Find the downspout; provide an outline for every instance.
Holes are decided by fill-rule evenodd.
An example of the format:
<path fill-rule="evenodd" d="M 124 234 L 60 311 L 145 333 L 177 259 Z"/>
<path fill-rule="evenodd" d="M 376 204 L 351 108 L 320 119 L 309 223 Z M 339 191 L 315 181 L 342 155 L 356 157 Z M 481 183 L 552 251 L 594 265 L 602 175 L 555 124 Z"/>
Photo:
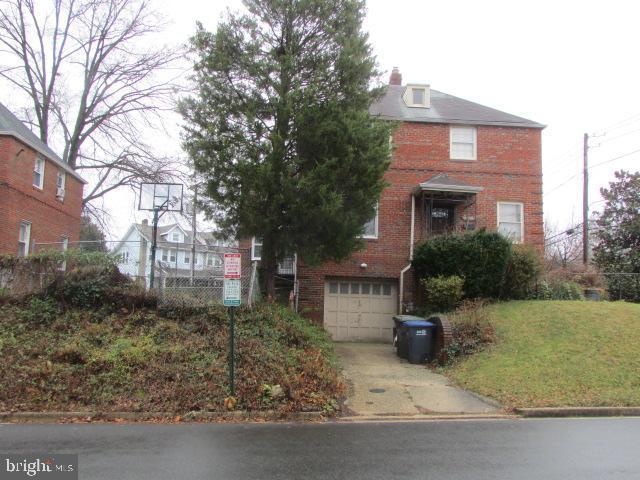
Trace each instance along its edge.
<path fill-rule="evenodd" d="M 411 198 L 411 218 L 410 233 L 409 256 L 409 264 L 404 267 L 400 272 L 399 287 L 399 298 L 398 313 L 402 314 L 403 295 L 404 285 L 404 275 L 411 267 L 411 262 L 413 258 L 414 238 L 415 209 L 415 197 L 412 193 Z"/>

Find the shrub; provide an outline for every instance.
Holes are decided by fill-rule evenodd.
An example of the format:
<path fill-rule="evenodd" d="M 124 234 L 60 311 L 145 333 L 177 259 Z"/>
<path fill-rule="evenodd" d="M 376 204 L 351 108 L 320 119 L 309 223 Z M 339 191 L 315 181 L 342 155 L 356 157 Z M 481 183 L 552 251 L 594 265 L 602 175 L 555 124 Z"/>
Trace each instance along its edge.
<path fill-rule="evenodd" d="M 511 252 L 504 279 L 502 297 L 509 299 L 524 299 L 529 297 L 534 288 L 541 271 L 541 263 L 537 252 L 530 247 L 522 245 L 512 245 Z"/>
<path fill-rule="evenodd" d="M 474 301 L 465 301 L 454 313 L 449 316 L 452 328 L 452 341 L 447 350 L 448 358 L 450 362 L 457 357 L 468 355 L 481 351 L 494 341 L 495 337 L 495 329 L 490 320 L 490 316 L 488 312 L 484 307 L 484 302 L 476 300 Z"/>
<path fill-rule="evenodd" d="M 121 274 L 116 266 L 102 265 L 83 265 L 67 270 L 61 280 L 57 281 L 52 288 L 54 296 L 68 304 L 78 306 L 96 306 L 105 302 L 108 298 L 110 289 L 129 282 L 128 278 Z"/>
<path fill-rule="evenodd" d="M 20 313 L 20 319 L 28 323 L 40 325 L 48 325 L 53 322 L 59 313 L 59 307 L 57 303 L 54 299 L 47 297 L 41 298 L 37 296 L 33 296 L 27 301 Z"/>
<path fill-rule="evenodd" d="M 427 308 L 433 312 L 446 312 L 452 310 L 458 306 L 464 295 L 464 280 L 458 276 L 438 276 L 420 280 L 425 290 L 425 299 Z"/>
<path fill-rule="evenodd" d="M 436 236 L 427 240 L 416 248 L 412 264 L 419 278 L 442 276 L 458 276 L 464 279 L 464 290 L 466 298 L 497 298 L 500 294 L 506 268 L 509 261 L 511 242 L 500 234 L 482 229 L 471 233 L 459 233 Z"/>
<path fill-rule="evenodd" d="M 583 300 L 582 288 L 574 282 L 559 280 L 548 281 L 544 280 L 538 283 L 534 292 L 532 293 L 531 298 L 542 300 Z"/>

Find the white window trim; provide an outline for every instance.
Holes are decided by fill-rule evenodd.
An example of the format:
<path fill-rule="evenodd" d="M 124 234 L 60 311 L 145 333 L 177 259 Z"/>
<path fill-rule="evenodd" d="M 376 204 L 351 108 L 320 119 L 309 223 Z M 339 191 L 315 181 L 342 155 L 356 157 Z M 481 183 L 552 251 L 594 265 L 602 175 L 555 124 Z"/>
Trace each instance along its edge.
<path fill-rule="evenodd" d="M 450 135 L 450 160 L 461 161 L 477 161 L 477 127 L 473 126 L 465 125 L 450 125 L 449 129 Z M 453 152 L 454 152 L 453 145 L 453 131 L 457 128 L 461 128 L 472 129 L 473 133 L 473 158 L 454 157 Z"/>
<path fill-rule="evenodd" d="M 44 177 L 45 173 L 46 163 L 45 159 L 41 157 L 36 157 L 34 164 L 33 174 L 37 172 L 36 168 L 39 163 L 41 163 L 42 167 L 42 171 L 37 173 L 41 174 L 40 175 L 39 180 L 39 184 L 36 185 L 36 184 L 32 182 L 34 187 L 39 188 L 37 189 L 43 190 L 44 184 Z"/>
<path fill-rule="evenodd" d="M 257 246 L 261 246 L 262 248 L 263 242 L 256 242 L 256 237 L 254 236 L 251 241 L 251 260 L 254 261 L 260 261 L 262 256 L 258 257 L 255 254 L 255 247 Z"/>
<path fill-rule="evenodd" d="M 379 238 L 379 203 L 377 203 L 375 209 L 375 234 L 373 235 L 366 235 L 364 234 L 360 236 L 360 238 L 370 240 L 375 240 Z"/>
<path fill-rule="evenodd" d="M 407 107 L 416 108 L 430 108 L 430 85 L 412 85 L 410 84 L 406 86 L 405 91 L 403 95 L 403 99 Z M 424 103 L 413 103 L 413 91 L 417 89 L 423 91 L 424 95 Z"/>
<path fill-rule="evenodd" d="M 511 201 L 499 201 L 496 205 L 496 218 L 497 220 L 496 227 L 499 231 L 500 223 L 500 205 L 519 205 L 521 210 L 520 220 L 521 236 L 520 240 L 516 240 L 510 239 L 515 243 L 519 244 L 523 244 L 525 239 L 524 220 L 524 206 L 523 202 Z M 509 223 L 514 223 L 512 222 L 506 222 Z"/>
<path fill-rule="evenodd" d="M 19 233 L 18 243 L 24 243 L 25 245 L 24 255 L 25 257 L 29 255 L 30 249 L 31 235 L 31 231 L 32 223 L 28 221 L 22 220 L 19 225 L 19 229 L 18 233 Z M 23 225 L 25 225 L 29 228 L 26 229 L 26 237 L 24 240 L 20 240 L 20 233 Z"/>
<path fill-rule="evenodd" d="M 424 108 L 427 107 L 427 96 L 428 92 L 426 87 L 410 86 L 408 88 L 410 92 L 407 98 L 408 98 L 407 107 L 420 107 Z M 422 90 L 423 94 L 424 102 L 422 103 L 413 103 L 413 97 L 414 99 L 413 92 L 416 90 Z"/>

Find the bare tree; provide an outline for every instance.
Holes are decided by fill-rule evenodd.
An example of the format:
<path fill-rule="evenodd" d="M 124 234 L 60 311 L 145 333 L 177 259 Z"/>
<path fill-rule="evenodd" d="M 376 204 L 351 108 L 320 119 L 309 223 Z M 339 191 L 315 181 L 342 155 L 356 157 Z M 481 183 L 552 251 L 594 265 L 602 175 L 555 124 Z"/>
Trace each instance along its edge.
<path fill-rule="evenodd" d="M 582 225 L 578 224 L 564 230 L 559 230 L 548 225 L 545 225 L 545 249 L 547 260 L 555 267 L 567 268 L 582 257 Z"/>
<path fill-rule="evenodd" d="M 141 181 L 161 181 L 173 175 L 172 160 L 157 155 L 153 148 L 143 140 L 145 129 L 163 129 L 161 112 L 173 108 L 172 99 L 175 93 L 176 64 L 180 51 L 151 43 L 153 36 L 162 30 L 161 20 L 149 7 L 149 0 L 54 0 L 50 2 L 37 2 L 33 0 L 0 0 L 0 59 L 7 59 L 0 67 L 0 77 L 27 95 L 32 106 L 30 117 L 34 128 L 45 143 L 62 148 L 64 161 L 90 181 L 90 187 L 85 189 L 84 207 L 86 212 L 96 214 L 100 207 L 92 203 L 107 193 L 124 186 L 135 186 Z M 56 145 L 56 138 L 64 138 L 64 145 Z"/>

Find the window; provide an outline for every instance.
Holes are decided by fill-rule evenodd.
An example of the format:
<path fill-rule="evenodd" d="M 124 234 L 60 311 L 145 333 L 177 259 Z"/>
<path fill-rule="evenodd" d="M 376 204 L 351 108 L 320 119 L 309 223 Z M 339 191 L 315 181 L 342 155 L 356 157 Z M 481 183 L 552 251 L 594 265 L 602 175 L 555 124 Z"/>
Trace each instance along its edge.
<path fill-rule="evenodd" d="M 169 255 L 169 261 L 173 263 L 177 262 L 176 261 L 177 250 L 176 252 L 176 250 L 170 250 Z"/>
<path fill-rule="evenodd" d="M 362 238 L 369 239 L 378 239 L 378 204 L 375 208 L 375 213 L 374 217 L 365 223 Z"/>
<path fill-rule="evenodd" d="M 33 186 L 38 187 L 36 188 L 42 189 L 44 184 L 44 178 L 45 162 L 43 158 L 38 157 L 35 161 L 33 176 Z"/>
<path fill-rule="evenodd" d="M 405 104 L 409 107 L 417 107 L 428 108 L 430 105 L 430 90 L 428 86 L 424 85 L 408 85 L 403 96 Z"/>
<path fill-rule="evenodd" d="M 163 262 L 167 262 L 168 260 L 168 251 L 166 250 L 161 250 L 161 258 Z"/>
<path fill-rule="evenodd" d="M 180 242 L 180 233 L 178 232 L 173 232 L 172 235 L 172 241 L 175 242 Z"/>
<path fill-rule="evenodd" d="M 21 222 L 19 230 L 18 249 L 18 256 L 23 257 L 28 255 L 29 251 L 31 225 L 32 223 L 26 222 Z"/>
<path fill-rule="evenodd" d="M 424 99 L 425 95 L 425 93 L 424 89 L 417 88 L 413 88 L 412 91 L 412 98 L 413 102 L 411 102 L 415 105 L 421 105 L 425 103 Z"/>
<path fill-rule="evenodd" d="M 253 261 L 257 261 L 261 260 L 262 247 L 263 243 L 262 238 L 258 237 L 253 237 L 252 239 L 251 254 L 251 260 Z"/>
<path fill-rule="evenodd" d="M 523 203 L 515 203 L 499 202 L 497 206 L 498 228 L 498 232 L 509 238 L 515 243 L 522 243 L 524 238 Z"/>
<path fill-rule="evenodd" d="M 123 263 L 128 263 L 130 253 L 129 251 L 125 251 L 120 254 L 120 262 Z"/>
<path fill-rule="evenodd" d="M 185 252 L 184 255 L 184 262 L 185 264 L 189 264 L 191 260 L 190 259 L 190 254 L 189 252 Z"/>
<path fill-rule="evenodd" d="M 477 132 L 475 127 L 466 127 L 450 126 L 450 158 L 456 160 L 476 160 L 477 156 Z"/>
<path fill-rule="evenodd" d="M 60 201 L 64 200 L 65 193 L 66 173 L 63 169 L 59 169 L 57 174 L 56 183 L 56 196 Z"/>
<path fill-rule="evenodd" d="M 207 266 L 218 268 L 222 266 L 223 262 L 222 258 L 220 255 L 210 254 L 207 258 Z"/>

